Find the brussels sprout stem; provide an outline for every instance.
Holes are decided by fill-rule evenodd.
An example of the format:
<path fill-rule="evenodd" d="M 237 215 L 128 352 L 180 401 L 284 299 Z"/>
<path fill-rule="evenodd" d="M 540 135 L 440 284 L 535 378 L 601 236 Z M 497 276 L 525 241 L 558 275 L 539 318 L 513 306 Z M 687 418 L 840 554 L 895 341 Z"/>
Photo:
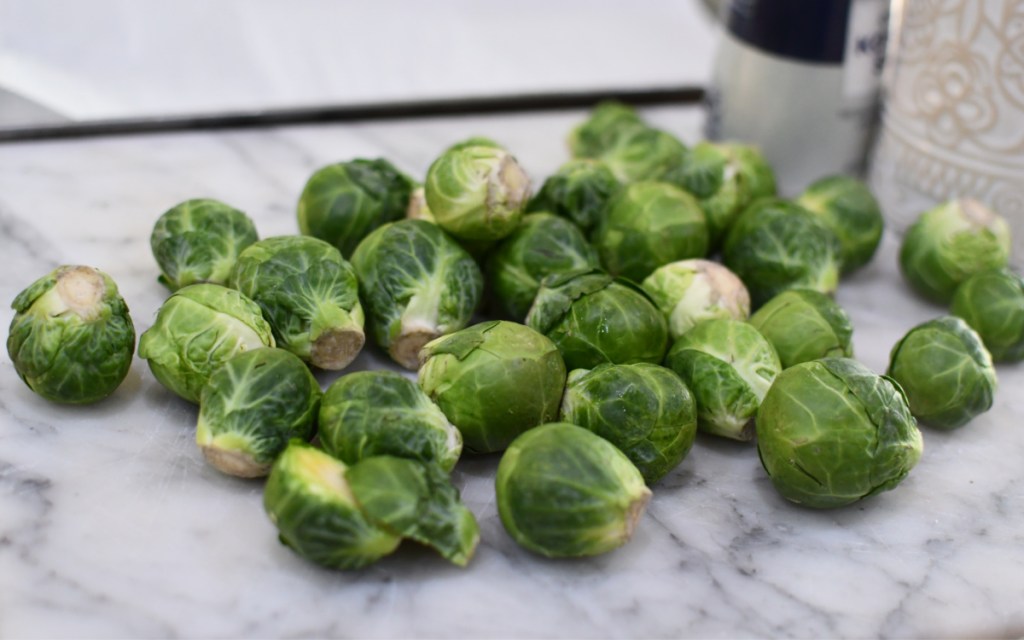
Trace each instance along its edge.
<path fill-rule="evenodd" d="M 325 370 L 340 370 L 349 365 L 361 351 L 365 342 L 365 335 L 362 328 L 363 320 L 361 308 L 357 306 L 350 313 L 332 304 L 321 305 L 313 319 L 311 331 L 310 364 Z"/>
<path fill-rule="evenodd" d="M 106 287 L 102 276 L 92 268 L 78 266 L 64 271 L 58 275 L 55 289 L 61 305 L 48 306 L 47 310 L 50 315 L 57 315 L 70 310 L 87 322 L 94 320 L 99 316 L 102 307 L 101 303 L 105 294 Z"/>
<path fill-rule="evenodd" d="M 251 456 L 237 450 L 227 450 L 211 445 L 205 445 L 200 447 L 206 461 L 220 471 L 226 474 L 242 478 L 255 478 L 267 476 L 271 468 L 271 464 L 259 464 Z"/>
<path fill-rule="evenodd" d="M 630 503 L 627 508 L 626 516 L 624 525 L 624 535 L 623 539 L 628 541 L 632 536 L 634 531 L 652 496 L 652 492 L 645 486 L 643 491 L 634 499 Z"/>
<path fill-rule="evenodd" d="M 392 358 L 402 366 L 410 370 L 417 370 L 420 364 L 419 352 L 426 343 L 441 336 L 443 332 L 437 327 L 438 307 L 442 293 L 443 281 L 431 279 L 427 287 L 411 297 L 401 319 L 400 334 L 390 343 L 389 352 Z"/>
<path fill-rule="evenodd" d="M 504 206 L 511 210 L 521 209 L 530 194 L 530 180 L 512 155 L 504 155 L 501 160 L 498 169 L 492 177 L 488 184 L 486 199 L 486 205 L 487 211 L 494 211 L 497 206 Z"/>

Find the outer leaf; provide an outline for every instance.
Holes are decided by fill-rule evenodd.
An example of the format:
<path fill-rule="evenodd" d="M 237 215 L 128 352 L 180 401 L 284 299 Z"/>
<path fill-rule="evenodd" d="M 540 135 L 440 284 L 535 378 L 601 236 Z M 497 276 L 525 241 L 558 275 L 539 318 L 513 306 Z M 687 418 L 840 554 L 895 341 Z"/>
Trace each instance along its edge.
<path fill-rule="evenodd" d="M 366 516 L 379 527 L 433 548 L 444 557 L 459 566 L 465 566 L 472 557 L 479 540 L 479 528 L 473 515 L 460 500 L 458 491 L 451 483 L 449 476 L 438 465 L 390 456 L 378 456 L 363 460 L 348 469 L 346 477 L 358 502 Z"/>
<path fill-rule="evenodd" d="M 369 521 L 356 501 L 346 479 L 347 467 L 343 463 L 304 443 L 293 441 L 278 458 L 271 471 L 264 490 L 264 508 L 280 533 L 280 541 L 306 559 L 328 567 L 349 570 L 361 568 L 393 552 L 402 538 L 374 525 Z"/>
<path fill-rule="evenodd" d="M 535 213 L 525 216 L 516 231 L 502 241 L 490 256 L 488 263 L 488 278 L 497 304 L 504 313 L 517 321 L 522 321 L 527 315 L 544 278 L 553 274 L 598 267 L 599 263 L 595 249 L 588 243 L 580 230 L 572 222 L 549 213 Z"/>

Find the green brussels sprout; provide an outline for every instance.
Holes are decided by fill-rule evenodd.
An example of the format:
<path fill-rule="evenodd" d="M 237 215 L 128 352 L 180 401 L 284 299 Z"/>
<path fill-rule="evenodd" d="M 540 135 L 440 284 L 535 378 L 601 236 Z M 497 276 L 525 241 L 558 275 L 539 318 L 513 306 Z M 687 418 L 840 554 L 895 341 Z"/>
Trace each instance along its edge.
<path fill-rule="evenodd" d="M 229 279 L 229 284 L 257 303 L 271 326 L 278 346 L 323 369 L 336 370 L 346 367 L 361 352 L 365 339 L 363 328 L 364 318 L 355 271 L 336 248 L 324 241 L 306 236 L 281 236 L 258 241 L 241 253 Z"/>
<path fill-rule="evenodd" d="M 701 321 L 716 318 L 729 318 L 737 320 L 746 320 L 750 313 L 750 299 L 748 291 L 740 279 L 727 268 L 717 263 L 702 259 L 690 259 L 670 263 L 660 267 L 643 280 L 642 287 L 666 317 L 670 334 L 673 339 L 677 338 Z"/>
<path fill-rule="evenodd" d="M 552 340 L 562 355 L 569 369 L 588 369 L 604 363 L 661 362 L 668 344 L 668 330 L 665 318 L 641 289 L 625 281 L 617 281 L 601 271 L 558 273 L 545 280 L 527 317 L 526 324 Z"/>
<path fill-rule="evenodd" d="M 18 294 L 12 304 L 15 314 L 10 326 L 6 349 L 18 374 L 28 387 L 44 398 L 57 403 L 83 404 L 98 401 L 112 394 L 128 374 L 134 352 L 135 332 L 128 308 L 115 283 L 108 275 L 93 267 L 65 265 L 38 279 Z"/>
<path fill-rule="evenodd" d="M 972 275 L 981 271 L 1007 267 L 1010 248 L 1010 231 L 1006 220 L 980 202 L 970 199 L 955 199 L 924 212 L 907 231 L 901 246 L 899 261 L 902 273 L 913 288 L 933 301 L 949 304 L 957 286 Z"/>
<path fill-rule="evenodd" d="M 717 247 L 734 221 L 747 206 L 756 199 L 776 195 L 776 184 L 773 170 L 760 152 L 754 147 L 736 143 L 703 141 L 694 146 L 685 156 L 681 164 L 662 179 L 681 187 L 696 198 L 707 219 L 710 245 Z"/>
<path fill-rule="evenodd" d="M 461 502 L 459 494 L 445 471 L 435 464 L 392 456 L 375 456 L 361 461 L 347 469 L 346 478 L 362 510 L 377 526 L 432 548 L 457 566 L 465 566 L 472 557 L 479 541 L 479 527 L 471 511 Z"/>
<path fill-rule="evenodd" d="M 527 431 L 515 440 L 501 458 L 496 477 L 496 496 L 499 515 L 505 529 L 517 543 L 529 550 L 548 557 L 576 557 L 602 554 L 621 546 L 630 539 L 651 495 L 641 474 L 630 460 L 612 444 L 584 428 L 566 423 L 550 423 Z"/>
<path fill-rule="evenodd" d="M 138 348 L 139 356 L 147 360 L 153 374 L 160 383 L 184 399 L 194 403 L 199 403 L 201 391 L 214 371 L 229 359 L 244 351 L 276 345 L 271 328 L 262 315 L 258 305 L 238 291 L 214 284 L 203 283 L 185 287 L 172 294 L 160 307 L 154 324 L 141 335 Z"/>
<path fill-rule="evenodd" d="M 423 363 L 419 371 L 419 385 L 461 432 L 466 450 L 475 453 L 489 453 L 503 450 L 517 436 L 528 429 L 556 418 L 566 378 L 565 365 L 557 348 L 549 339 L 526 326 L 506 321 L 491 321 L 474 325 L 428 343 L 421 353 Z"/>
<path fill-rule="evenodd" d="M 473 555 L 479 539 L 479 530 L 475 518 L 463 504 L 445 472 L 433 464 L 389 456 L 368 458 L 350 466 L 298 440 L 292 440 L 274 463 L 264 491 L 264 507 L 280 534 L 280 541 L 305 558 L 330 568 L 359 569 L 393 552 L 403 539 L 410 539 L 433 548 L 456 565 L 465 566 Z"/>
<path fill-rule="evenodd" d="M 302 361 L 289 351 L 273 348 L 257 348 L 234 356 L 213 372 L 201 390 L 196 442 L 208 463 L 226 474 L 248 478 L 266 476 L 275 458 L 294 437 L 309 441 L 316 429 L 316 418 L 321 396 L 319 384 Z"/>
<path fill-rule="evenodd" d="M 997 379 L 990 355 L 976 332 L 959 317 L 945 316 L 915 326 L 895 345 L 890 355 L 888 374 L 903 388 L 914 416 L 927 425 L 943 429 L 952 429 L 965 425 L 972 419 L 990 409 L 997 384 Z"/>
<path fill-rule="evenodd" d="M 794 288 L 805 288 L 831 294 L 837 286 L 839 278 L 840 245 L 836 236 L 823 220 L 792 202 L 776 198 L 762 198 L 751 204 L 734 223 L 726 238 L 723 250 L 724 264 L 740 277 L 747 287 L 756 308 L 784 290 Z"/>
<path fill-rule="evenodd" d="M 696 406 L 692 395 L 678 375 L 671 370 L 655 364 L 638 363 L 634 364 L 604 364 L 589 370 L 578 369 L 570 372 L 560 411 L 560 420 L 584 427 L 610 442 L 626 455 L 641 473 L 646 483 L 651 484 L 663 477 L 683 460 L 692 447 L 697 431 Z"/>
<path fill-rule="evenodd" d="M 671 184 L 655 182 L 637 182 L 624 187 L 610 202 L 605 215 L 594 232 L 592 240 L 598 251 L 602 263 L 611 274 L 626 277 L 639 282 L 660 266 L 682 259 L 704 257 L 708 251 L 708 229 L 705 216 L 694 198 Z"/>
<path fill-rule="evenodd" d="M 877 493 L 895 488 L 918 462 L 923 448 L 923 440 L 901 390 L 891 379 L 875 374 L 856 361 L 844 358 L 827 358 L 795 365 L 779 375 L 763 400 L 756 419 L 757 445 L 761 461 L 776 490 L 786 499 L 813 508 L 841 507 Z"/>
<path fill-rule="evenodd" d="M 642 121 L 630 107 L 614 102 L 605 102 L 597 106 L 586 121 L 577 126 L 570 134 L 568 142 L 572 157 L 578 159 L 594 159 L 603 162 L 613 173 L 618 180 L 625 182 L 648 180 L 659 180 L 674 170 L 683 160 L 687 152 L 685 145 L 669 133 L 651 127 Z"/>
<path fill-rule="evenodd" d="M 614 101 L 605 101 L 597 105 L 586 120 L 573 128 L 568 137 L 568 146 L 573 158 L 597 158 L 614 148 L 618 139 L 627 131 L 634 129 L 642 129 L 648 127 L 635 111 L 627 105 Z"/>
<path fill-rule="evenodd" d="M 698 324 L 674 342 L 666 358 L 666 364 L 680 376 L 695 398 L 697 407 L 698 427 L 701 431 L 741 441 L 752 439 L 754 431 L 753 420 L 768 389 L 781 370 L 779 359 L 771 343 L 750 324 L 730 319 L 711 319 Z"/>
<path fill-rule="evenodd" d="M 957 288 L 952 303 L 952 314 L 962 318 L 978 333 L 993 359 L 1000 362 L 1018 361 L 1024 359 L 1024 279 L 1007 269 L 995 269 L 977 273 L 966 280 Z"/>
<path fill-rule="evenodd" d="M 326 567 L 350 570 L 366 566 L 393 552 L 401 543 L 401 534 L 377 526 L 363 511 L 346 476 L 349 469 L 344 463 L 317 449 L 294 439 L 274 462 L 264 489 L 263 501 L 265 510 L 279 532 L 280 541 L 306 559 Z"/>
<path fill-rule="evenodd" d="M 211 199 L 193 199 L 181 203 L 166 211 L 155 224 L 150 240 L 152 252 L 162 273 L 157 279 L 172 291 L 196 283 L 225 284 L 237 257 L 247 247 L 259 239 L 254 223 L 246 214 L 219 201 Z"/>
<path fill-rule="evenodd" d="M 356 159 L 330 165 L 317 170 L 308 180 L 301 194 L 297 208 L 298 225 L 301 233 L 321 239 L 337 247 L 345 257 L 349 257 L 362 239 L 382 224 L 404 218 L 415 183 L 385 159 Z"/>
<path fill-rule="evenodd" d="M 328 388 L 321 403 L 319 415 L 319 441 L 327 452 L 348 464 L 354 464 L 365 458 L 382 455 L 388 455 L 435 462 L 447 472 L 454 467 L 462 451 L 462 436 L 441 411 L 419 388 L 415 382 L 393 372 L 377 370 L 357 372 L 340 377 Z"/>
<path fill-rule="evenodd" d="M 587 241 L 577 226 L 568 220 L 549 213 L 533 213 L 525 216 L 519 228 L 500 243 L 490 255 L 488 263 L 488 279 L 497 305 L 503 313 L 520 322 L 526 317 L 544 278 L 552 274 L 594 268 L 599 266 L 596 250 Z"/>
<path fill-rule="evenodd" d="M 437 224 L 453 236 L 464 240 L 481 241 L 498 240 L 510 234 L 518 225 L 530 193 L 530 180 L 514 157 L 506 150 L 493 144 L 485 145 L 474 139 L 465 143 L 454 145 L 439 156 L 428 169 L 425 185 L 426 200 Z"/>
<path fill-rule="evenodd" d="M 794 201 L 809 211 L 821 217 L 831 228 L 839 240 L 840 248 L 841 274 L 847 274 L 867 264 L 873 257 L 881 240 L 884 224 L 880 206 L 868 187 L 861 181 L 853 177 L 839 175 L 822 178 L 813 183 Z"/>
<path fill-rule="evenodd" d="M 614 194 L 621 188 L 621 184 L 609 168 L 599 161 L 584 158 L 572 160 L 562 166 L 544 182 L 539 191 L 527 205 L 526 212 L 550 212 L 573 221 L 585 232 L 590 232 L 603 216 L 607 204 Z"/>
<path fill-rule="evenodd" d="M 853 355 L 851 322 L 846 311 L 830 297 L 817 291 L 802 289 L 791 289 L 781 293 L 771 299 L 750 317 L 749 322 L 773 345 L 784 369 L 799 363 L 826 357 L 849 357 Z"/>
<path fill-rule="evenodd" d="M 419 366 L 418 354 L 422 346 L 431 340 L 466 327 L 481 299 L 483 288 L 483 275 L 473 258 L 438 227 L 421 220 L 403 220 L 382 226 L 369 235 L 357 248 L 352 258 L 372 334 L 377 344 L 388 352 L 391 358 L 407 369 L 414 370 Z"/>

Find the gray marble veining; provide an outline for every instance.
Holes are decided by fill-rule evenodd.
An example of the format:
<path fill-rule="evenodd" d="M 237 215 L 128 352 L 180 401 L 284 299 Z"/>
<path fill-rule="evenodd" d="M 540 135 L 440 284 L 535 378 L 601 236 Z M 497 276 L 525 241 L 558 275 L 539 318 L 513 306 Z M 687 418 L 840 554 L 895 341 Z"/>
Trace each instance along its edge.
<path fill-rule="evenodd" d="M 29 392 L 5 356 L 0 359 L 0 637 L 580 637 L 1020 637 L 1024 627 L 1024 366 L 999 365 L 1000 387 L 993 410 L 954 433 L 926 430 L 923 460 L 901 487 L 843 510 L 813 511 L 787 504 L 770 486 L 752 446 L 701 437 L 682 465 L 653 487 L 654 497 L 630 544 L 606 556 L 574 561 L 545 560 L 516 547 L 497 519 L 492 485 L 497 456 L 464 459 L 453 478 L 480 522 L 483 542 L 470 566 L 461 570 L 413 545 L 359 573 L 339 573 L 313 567 L 280 545 L 261 507 L 261 483 L 227 478 L 205 464 L 193 441 L 196 409 L 164 390 L 138 358 L 118 392 L 95 406 L 72 408 L 50 404 Z M 147 240 L 156 217 L 178 201 L 197 196 L 217 197 L 250 213 L 262 236 L 296 233 L 294 205 L 311 171 L 338 159 L 383 155 L 419 178 L 443 146 L 471 134 L 491 135 L 509 146 L 538 181 L 565 160 L 564 135 L 583 114 L 566 113 L 89 140 L 0 146 L 0 302 L 0 325 L 7 327 L 13 314 L 6 304 L 26 284 L 60 263 L 93 264 L 113 275 L 130 306 L 138 333 L 148 327 L 167 292 L 160 287 Z M 910 327 L 943 311 L 916 299 L 900 280 L 895 265 L 896 239 L 888 236 L 875 262 L 843 284 L 837 297 L 853 317 L 857 357 L 878 372 L 885 369 L 890 347 Z M 666 109 L 649 112 L 651 119 L 692 142 L 698 132 L 696 113 Z M 359 357 L 352 369 L 385 366 L 372 349 Z M 320 373 L 324 386 L 339 374 Z"/>

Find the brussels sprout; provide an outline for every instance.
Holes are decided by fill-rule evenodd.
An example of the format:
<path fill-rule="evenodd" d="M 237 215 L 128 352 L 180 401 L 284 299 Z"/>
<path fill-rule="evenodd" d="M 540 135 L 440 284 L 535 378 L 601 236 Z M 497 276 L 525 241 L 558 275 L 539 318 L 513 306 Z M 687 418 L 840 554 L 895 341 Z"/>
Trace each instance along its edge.
<path fill-rule="evenodd" d="M 154 324 L 141 335 L 138 348 L 139 356 L 147 360 L 151 370 L 159 382 L 182 398 L 194 403 L 199 402 L 201 391 L 214 371 L 225 362 L 241 352 L 267 346 L 276 346 L 270 325 L 265 321 L 257 304 L 236 290 L 213 284 L 196 284 L 180 289 L 166 300 L 159 310 Z"/>
<path fill-rule="evenodd" d="M 321 403 L 319 417 L 319 440 L 325 451 L 350 465 L 372 456 L 387 455 L 435 462 L 446 471 L 451 471 L 462 451 L 462 435 L 414 382 L 394 372 L 378 370 L 357 372 L 340 377 L 328 388 Z"/>
<path fill-rule="evenodd" d="M 573 158 L 596 158 L 614 149 L 617 141 L 627 131 L 646 128 L 647 126 L 635 111 L 627 105 L 614 101 L 605 101 L 596 106 L 585 121 L 573 128 L 568 137 L 568 146 Z"/>
<path fill-rule="evenodd" d="M 573 157 L 599 160 L 608 166 L 616 177 L 623 182 L 646 180 L 659 180 L 672 171 L 682 162 L 687 151 L 685 145 L 669 133 L 648 126 L 627 106 L 612 101 L 597 105 L 589 118 L 570 133 L 569 146 Z"/>
<path fill-rule="evenodd" d="M 667 324 L 662 314 L 639 288 L 624 281 L 618 282 L 603 272 L 589 271 L 553 275 L 545 280 L 527 317 L 526 324 L 551 339 L 557 346 L 569 369 L 588 369 L 604 363 L 661 362 L 668 342 Z"/>
<path fill-rule="evenodd" d="M 952 304 L 952 314 L 964 319 L 979 335 L 994 360 L 1004 362 L 1024 360 L 1024 279 L 1006 268 L 980 272 L 970 277 L 957 288 Z"/>
<path fill-rule="evenodd" d="M 750 313 L 750 298 L 746 288 L 740 279 L 725 267 L 717 263 L 702 259 L 691 259 L 670 263 L 657 269 L 643 281 L 642 287 L 666 317 L 671 337 L 677 338 L 701 321 L 716 318 L 747 319 Z"/>
<path fill-rule="evenodd" d="M 16 371 L 29 388 L 46 399 L 60 403 L 83 404 L 98 401 L 113 393 L 128 374 L 135 346 L 135 331 L 128 309 L 114 281 L 99 269 L 83 266 L 62 266 L 35 281 L 16 296 L 12 304 L 15 314 L 10 326 L 7 349 Z"/>
<path fill-rule="evenodd" d="M 349 468 L 345 477 L 364 512 L 377 526 L 433 548 L 450 561 L 459 566 L 465 566 L 471 558 L 479 541 L 479 528 L 473 514 L 465 507 L 445 471 L 433 464 L 391 456 L 379 456 L 365 459 Z"/>
<path fill-rule="evenodd" d="M 917 463 L 922 452 L 923 440 L 901 390 L 890 378 L 876 375 L 858 362 L 844 358 L 826 358 L 796 365 L 782 372 L 768 391 L 757 414 L 757 443 L 760 459 L 777 491 L 788 500 L 814 508 L 839 507 L 896 487 Z"/>
<path fill-rule="evenodd" d="M 890 356 L 888 375 L 901 385 L 909 401 L 910 409 L 914 416 L 927 425 L 943 429 L 953 429 L 964 425 L 976 416 L 990 409 L 997 384 L 996 373 L 989 354 L 978 335 L 960 317 L 944 316 L 918 325 L 910 330 L 894 347 Z"/>
<path fill-rule="evenodd" d="M 697 405 L 698 428 L 705 432 L 737 440 L 750 440 L 754 434 L 753 419 L 768 389 L 781 370 L 781 365 L 773 347 L 755 328 L 746 323 L 729 319 L 711 319 L 698 324 L 682 336 L 671 346 L 665 363 L 678 374 L 693 394 Z"/>
<path fill-rule="evenodd" d="M 629 459 L 612 444 L 584 428 L 566 423 L 550 423 L 530 430 L 517 438 L 501 458 L 496 476 L 496 494 L 499 516 L 506 530 L 517 543 L 534 552 L 550 557 L 573 557 L 597 555 L 611 551 L 629 541 L 651 495 L 641 474 Z"/>
<path fill-rule="evenodd" d="M 316 171 L 308 180 L 299 199 L 297 210 L 299 229 L 302 234 L 316 237 L 337 247 L 348 258 L 363 238 L 382 224 L 405 217 L 415 183 L 385 159 L 357 159 L 327 166 Z"/>
<path fill-rule="evenodd" d="M 349 467 L 325 453 L 294 439 L 275 461 L 266 483 L 263 496 L 264 508 L 279 531 L 279 540 L 307 560 L 332 568 L 357 570 L 393 552 L 401 542 L 400 535 L 377 526 L 364 514 L 346 477 Z"/>
<path fill-rule="evenodd" d="M 253 222 L 246 214 L 219 201 L 211 199 L 193 199 L 181 203 L 167 211 L 158 219 L 150 238 L 152 252 L 162 273 L 158 280 L 173 291 L 192 284 L 206 282 L 224 285 L 239 253 L 259 238 Z"/>
<path fill-rule="evenodd" d="M 423 363 L 419 371 L 419 385 L 461 432 L 466 450 L 476 453 L 488 453 L 502 450 L 523 431 L 556 418 L 566 378 L 565 366 L 556 346 L 547 338 L 526 326 L 506 321 L 491 321 L 475 325 L 428 343 L 421 353 Z"/>
<path fill-rule="evenodd" d="M 825 357 L 849 357 L 853 356 L 851 322 L 845 310 L 829 297 L 817 291 L 802 289 L 791 289 L 783 292 L 772 298 L 748 320 L 774 347 L 784 369 L 799 363 Z"/>
<path fill-rule="evenodd" d="M 721 143 L 704 141 L 697 144 L 687 153 L 679 167 L 669 173 L 662 180 L 678 185 L 696 197 L 707 218 L 710 246 L 718 246 L 729 228 L 746 206 L 756 199 L 776 195 L 776 184 L 773 170 L 759 151 L 755 147 L 733 143 Z"/>
<path fill-rule="evenodd" d="M 478 241 L 498 240 L 510 234 L 518 225 L 530 193 L 529 179 L 514 157 L 500 146 L 479 144 L 475 139 L 450 148 L 434 161 L 428 170 L 425 186 L 426 199 L 438 225 L 457 238 Z"/>
<path fill-rule="evenodd" d="M 525 216 L 519 228 L 501 242 L 490 256 L 488 264 L 488 277 L 495 300 L 501 311 L 517 321 L 522 321 L 528 312 L 544 278 L 552 274 L 598 267 L 599 263 L 595 249 L 590 245 L 576 225 L 566 219 L 547 213 L 535 213 Z"/>
<path fill-rule="evenodd" d="M 1010 248 L 1010 229 L 1005 220 L 980 202 L 970 199 L 955 199 L 924 212 L 907 231 L 902 243 L 899 258 L 902 273 L 914 289 L 934 301 L 949 304 L 957 286 L 972 275 L 981 271 L 1007 267 Z"/>
<path fill-rule="evenodd" d="M 415 371 L 419 364 L 418 354 L 421 347 L 431 340 L 458 330 L 467 325 L 482 296 L 483 277 L 474 259 L 438 227 L 421 220 L 403 220 L 382 227 L 370 234 L 359 246 L 352 257 L 372 333 L 377 344 L 402 366 Z"/>
<path fill-rule="evenodd" d="M 676 373 L 656 364 L 638 363 L 634 364 L 605 364 L 590 370 L 578 369 L 570 372 L 560 412 L 560 420 L 584 427 L 612 443 L 632 461 L 648 484 L 652 484 L 677 466 L 691 449 L 697 430 L 696 406 L 692 395 Z"/>
<path fill-rule="evenodd" d="M 839 277 L 840 248 L 838 239 L 825 222 L 796 204 L 778 198 L 762 198 L 751 204 L 739 217 L 730 230 L 725 241 L 723 253 L 724 264 L 740 277 L 747 287 L 756 308 L 782 291 L 791 288 L 806 288 L 830 294 L 836 289 Z"/>
<path fill-rule="evenodd" d="M 621 188 L 621 184 L 609 168 L 601 162 L 589 159 L 575 159 L 565 164 L 546 180 L 534 198 L 527 204 L 526 212 L 546 211 L 570 219 L 585 232 L 591 231 L 602 217 L 608 202 L 617 191 Z"/>
<path fill-rule="evenodd" d="M 694 198 L 673 185 L 655 182 L 636 182 L 622 189 L 610 202 L 605 215 L 594 232 L 592 240 L 598 251 L 602 263 L 611 274 L 623 276 L 639 282 L 660 266 L 682 259 L 704 257 L 708 251 L 708 229 L 704 214 Z"/>
<path fill-rule="evenodd" d="M 321 396 L 319 384 L 302 361 L 290 352 L 273 348 L 260 348 L 238 354 L 214 371 L 201 391 L 196 441 L 208 462 L 224 473 L 245 478 L 266 476 L 274 460 L 292 438 L 310 439 L 316 430 L 316 418 Z"/>
<path fill-rule="evenodd" d="M 822 218 L 830 227 L 838 238 L 840 245 L 841 273 L 847 274 L 865 265 L 872 259 L 880 242 L 884 226 L 882 214 L 878 202 L 865 184 L 853 177 L 838 175 L 823 178 L 813 183 L 796 199 L 796 203 Z"/>
<path fill-rule="evenodd" d="M 239 257 L 229 279 L 230 284 L 259 305 L 272 328 L 278 346 L 323 369 L 336 370 L 346 367 L 361 352 L 365 339 L 363 328 L 364 319 L 354 270 L 335 247 L 319 239 L 303 236 L 283 236 L 262 240 L 248 247 Z"/>

